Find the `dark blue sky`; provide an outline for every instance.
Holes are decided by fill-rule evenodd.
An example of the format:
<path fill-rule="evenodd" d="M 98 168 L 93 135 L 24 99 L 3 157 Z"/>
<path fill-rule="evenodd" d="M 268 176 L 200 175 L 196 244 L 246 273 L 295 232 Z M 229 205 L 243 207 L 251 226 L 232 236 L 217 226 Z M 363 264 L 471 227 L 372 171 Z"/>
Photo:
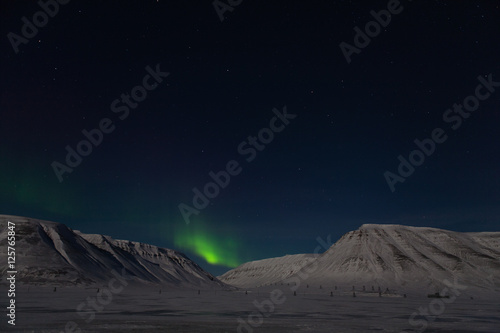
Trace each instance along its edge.
<path fill-rule="evenodd" d="M 490 1 L 401 1 L 397 8 L 394 1 L 243 1 L 220 19 L 210 0 L 191 3 L 171 1 L 84 2 L 75 0 L 49 9 L 54 17 L 36 13 L 43 9 L 34 1 L 3 2 L 1 13 L 2 46 L 0 112 L 0 212 L 56 221 L 87 233 L 99 233 L 181 250 L 215 275 L 243 261 L 315 250 L 317 236 L 337 238 L 364 223 L 395 223 L 466 231 L 500 231 L 500 160 L 499 156 L 500 88 L 492 84 L 478 88 L 482 100 L 475 96 L 480 77 L 500 83 L 499 41 L 500 15 L 498 3 Z M 212 180 L 208 173 L 225 170 L 228 162 L 235 160 L 241 169 L 198 215 L 192 215 L 187 226 L 179 209 L 181 202 L 193 208 L 193 188 L 201 189 Z M 395 183 L 393 193 L 384 175 L 387 170 L 398 176 L 399 154 L 406 160 L 417 147 L 413 140 L 429 140 L 435 128 L 441 128 L 446 136 L 404 182 Z M 376 20 L 370 11 L 388 10 L 388 5 L 396 12 L 380 33 L 373 29 L 369 44 L 352 54 L 349 64 L 339 45 L 344 42 L 355 47 L 355 26 L 364 31 L 366 23 Z M 83 129 L 95 134 L 99 146 L 80 144 L 80 150 L 89 154 L 60 181 L 52 165 L 66 165 L 67 146 L 74 150 L 84 138 Z M 264 130 L 285 106 L 288 113 L 296 116 L 280 131 Z M 255 158 L 248 162 L 252 137 L 260 137 L 268 144 L 254 143 Z M 34 16 L 40 25 L 36 33 L 22 26 Z M 454 111 L 454 103 L 463 104 L 465 99 L 475 111 Z M 93 129 L 101 127 L 109 131 L 100 137 Z M 415 153 L 413 161 L 419 163 L 423 153 Z M 157 68 L 161 73 L 156 80 L 151 75 Z M 272 122 L 279 129 L 282 121 Z"/>

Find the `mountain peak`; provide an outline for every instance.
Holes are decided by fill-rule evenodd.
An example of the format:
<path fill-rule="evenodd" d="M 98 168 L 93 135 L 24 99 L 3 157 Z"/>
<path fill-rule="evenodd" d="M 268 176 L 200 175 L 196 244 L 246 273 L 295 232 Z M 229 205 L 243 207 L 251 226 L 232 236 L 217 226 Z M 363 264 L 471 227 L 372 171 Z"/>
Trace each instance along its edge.
<path fill-rule="evenodd" d="M 428 227 L 417 227 L 405 225 L 397 224 L 364 224 L 360 226 L 358 230 L 361 229 L 428 229 Z M 430 229 L 434 229 L 436 228 L 432 228 Z"/>

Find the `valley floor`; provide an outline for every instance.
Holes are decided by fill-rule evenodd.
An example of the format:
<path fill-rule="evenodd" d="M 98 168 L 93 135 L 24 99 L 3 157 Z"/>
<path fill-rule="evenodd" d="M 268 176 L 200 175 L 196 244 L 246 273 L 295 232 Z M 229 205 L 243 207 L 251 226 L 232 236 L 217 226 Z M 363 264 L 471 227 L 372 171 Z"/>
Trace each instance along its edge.
<path fill-rule="evenodd" d="M 322 289 L 299 289 L 295 297 L 289 287 L 279 285 L 281 292 L 269 293 L 278 286 L 243 291 L 201 290 L 199 295 L 197 290 L 160 290 L 156 288 L 136 288 L 129 286 L 117 293 L 97 293 L 96 288 L 84 288 L 44 287 L 18 285 L 16 292 L 16 326 L 7 325 L 9 318 L 5 316 L 7 303 L 7 291 L 5 286 L 0 286 L 2 314 L 0 332 L 203 332 L 321 332 L 424 332 L 452 332 L 499 332 L 500 322 L 500 308 L 498 295 L 471 298 L 465 294 L 452 301 L 428 298 L 424 295 L 410 295 L 406 298 L 394 295 L 378 297 L 378 293 L 357 293 L 356 297 L 352 297 L 352 292 L 335 292 L 330 297 L 330 291 Z M 427 312 L 427 317 L 420 315 L 420 311 Z"/>

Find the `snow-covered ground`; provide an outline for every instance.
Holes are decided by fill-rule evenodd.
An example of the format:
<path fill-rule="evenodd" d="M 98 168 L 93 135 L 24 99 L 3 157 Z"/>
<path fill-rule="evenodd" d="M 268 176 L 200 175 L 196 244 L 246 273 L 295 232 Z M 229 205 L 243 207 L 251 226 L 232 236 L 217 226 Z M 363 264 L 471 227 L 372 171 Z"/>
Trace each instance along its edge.
<path fill-rule="evenodd" d="M 339 332 L 419 332 L 425 322 L 427 326 L 426 332 L 499 332 L 500 316 L 499 298 L 494 295 L 490 297 L 477 296 L 472 299 L 464 294 L 447 303 L 435 299 L 419 296 L 397 297 L 393 295 L 364 294 L 360 291 L 355 298 L 349 290 L 337 290 L 331 297 L 328 289 L 298 288 L 296 297 L 289 286 L 281 285 L 246 291 L 201 290 L 199 295 L 197 290 L 164 290 L 160 292 L 158 288 L 146 288 L 124 287 L 122 291 L 112 295 L 112 300 L 99 296 L 95 289 L 68 287 L 58 287 L 54 293 L 53 287 L 36 287 L 18 286 L 15 329 L 6 323 L 8 319 L 4 315 L 0 323 L 0 332 L 79 332 L 126 332 Z M 419 308 L 431 315 L 439 314 L 435 317 L 411 316 L 419 312 Z M 94 300 L 101 311 L 92 310 L 86 306 Z M 79 311 L 75 310 L 80 304 L 85 304 Z M 0 291 L 2 295 L 6 292 L 4 285 Z"/>

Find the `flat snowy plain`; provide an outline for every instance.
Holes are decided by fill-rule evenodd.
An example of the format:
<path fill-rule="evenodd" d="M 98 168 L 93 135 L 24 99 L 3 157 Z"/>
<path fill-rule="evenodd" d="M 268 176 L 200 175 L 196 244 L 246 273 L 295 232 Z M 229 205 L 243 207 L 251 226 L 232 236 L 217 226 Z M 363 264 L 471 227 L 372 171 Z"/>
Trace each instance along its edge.
<path fill-rule="evenodd" d="M 57 287 L 56 292 L 52 287 L 28 286 L 19 284 L 16 293 L 16 327 L 7 324 L 8 318 L 4 314 L 0 324 L 0 332 L 80 332 L 122 332 L 321 332 L 423 332 L 420 320 L 424 320 L 422 316 L 415 316 L 415 327 L 409 323 L 410 316 L 420 308 L 429 310 L 432 299 L 422 295 L 410 295 L 406 298 L 396 295 L 385 295 L 379 298 L 377 293 L 358 292 L 354 298 L 347 287 L 333 292 L 332 297 L 328 288 L 298 288 L 296 297 L 288 286 L 268 286 L 247 291 L 203 290 L 198 295 L 198 290 L 163 290 L 159 293 L 159 288 L 126 286 L 120 293 L 113 294 L 112 299 L 91 321 L 85 322 L 91 317 L 86 306 L 79 314 L 75 308 L 89 297 L 95 300 L 97 295 L 96 288 Z M 464 293 L 450 303 L 438 302 L 434 304 L 445 304 L 444 310 L 437 306 L 435 311 L 442 311 L 433 321 L 429 321 L 425 332 L 500 332 L 500 308 L 498 295 L 476 295 L 471 299 L 470 294 Z M 270 292 L 278 288 L 283 291 L 283 295 L 279 298 L 282 304 L 273 304 L 274 310 L 267 305 L 262 312 L 254 304 L 254 300 L 260 304 L 271 299 Z M 238 331 L 239 320 L 250 324 Z M 68 322 L 74 322 L 74 329 L 64 330 Z M 5 285 L 0 288 L 2 294 L 7 292 Z"/>

